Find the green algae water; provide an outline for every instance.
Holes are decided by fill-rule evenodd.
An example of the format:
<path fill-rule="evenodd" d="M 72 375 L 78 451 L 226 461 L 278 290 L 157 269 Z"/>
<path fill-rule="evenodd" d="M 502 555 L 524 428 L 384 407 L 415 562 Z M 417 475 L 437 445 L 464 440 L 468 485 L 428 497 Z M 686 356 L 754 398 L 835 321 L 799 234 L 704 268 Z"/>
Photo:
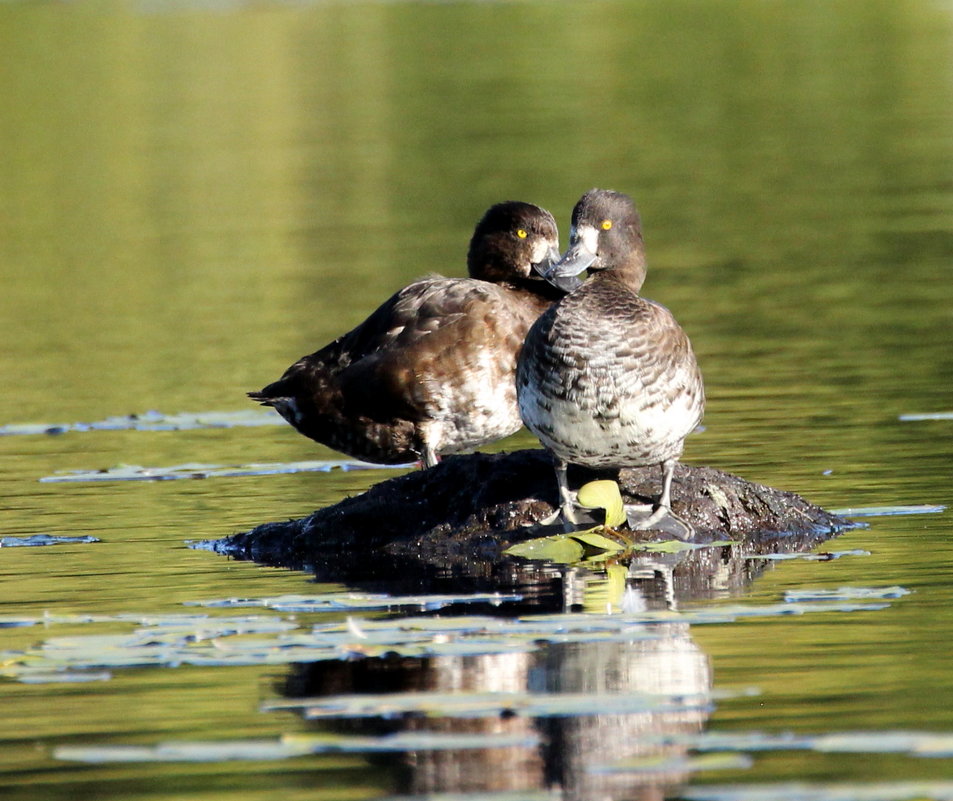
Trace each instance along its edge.
<path fill-rule="evenodd" d="M 0 787 L 9 799 L 411 799 L 831 799 L 953 799 L 953 492 L 953 8 L 943 2 L 714 2 L 210 2 L 132 0 L 126 2 L 0 3 L 0 744 Z M 879 511 L 808 558 L 752 561 L 740 574 L 717 557 L 704 594 L 680 593 L 677 554 L 645 556 L 620 579 L 540 567 L 519 602 L 467 577 L 450 575 L 356 586 L 237 561 L 187 545 L 312 512 L 396 474 L 394 470 L 318 468 L 341 458 L 279 425 L 241 423 L 259 413 L 243 394 L 274 379 L 293 361 L 361 321 L 396 288 L 430 271 L 462 276 L 471 228 L 490 204 L 511 198 L 538 203 L 554 213 L 566 244 L 572 204 L 593 185 L 631 193 L 642 212 L 650 268 L 643 294 L 670 307 L 691 337 L 707 382 L 705 430 L 689 438 L 685 458 L 800 494 L 827 508 Z M 534 447 L 525 431 L 494 448 Z"/>

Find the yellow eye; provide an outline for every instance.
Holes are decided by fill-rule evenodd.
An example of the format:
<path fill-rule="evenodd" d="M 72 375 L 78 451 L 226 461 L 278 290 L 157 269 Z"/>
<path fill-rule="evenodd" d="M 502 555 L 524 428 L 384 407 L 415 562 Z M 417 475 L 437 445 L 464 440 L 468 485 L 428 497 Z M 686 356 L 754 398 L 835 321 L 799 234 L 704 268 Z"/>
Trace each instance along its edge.
<path fill-rule="evenodd" d="M 516 233 L 517 233 L 517 236 L 521 239 L 525 239 L 528 235 L 526 230 L 522 229 L 518 229 Z"/>
<path fill-rule="evenodd" d="M 606 231 L 610 230 L 613 224 L 611 220 L 606 219 L 601 222 L 601 228 Z"/>

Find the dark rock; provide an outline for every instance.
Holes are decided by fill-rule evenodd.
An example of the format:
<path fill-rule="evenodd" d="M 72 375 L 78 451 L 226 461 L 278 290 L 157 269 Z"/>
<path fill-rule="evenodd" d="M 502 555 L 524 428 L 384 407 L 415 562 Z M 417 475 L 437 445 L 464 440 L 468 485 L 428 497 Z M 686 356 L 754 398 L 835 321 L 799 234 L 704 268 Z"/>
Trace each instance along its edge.
<path fill-rule="evenodd" d="M 542 450 L 524 450 L 511 453 L 450 456 L 434 468 L 411 472 L 375 485 L 366 492 L 317 511 L 303 519 L 265 524 L 215 543 L 215 551 L 268 564 L 307 568 L 336 566 L 346 573 L 348 566 L 378 564 L 393 572 L 395 564 L 410 562 L 470 574 L 496 572 L 508 559 L 501 555 L 512 544 L 541 534 L 537 523 L 553 513 L 557 488 L 549 456 Z M 812 504 L 795 494 L 766 487 L 714 469 L 679 464 L 672 488 L 673 510 L 696 529 L 695 542 L 731 539 L 744 542 L 746 555 L 775 550 L 802 551 L 853 524 Z M 626 502 L 651 502 L 660 494 L 661 472 L 658 467 L 623 469 L 617 476 Z M 600 476 L 590 471 L 570 469 L 570 484 L 575 487 Z M 319 571 L 329 578 L 334 569 Z"/>

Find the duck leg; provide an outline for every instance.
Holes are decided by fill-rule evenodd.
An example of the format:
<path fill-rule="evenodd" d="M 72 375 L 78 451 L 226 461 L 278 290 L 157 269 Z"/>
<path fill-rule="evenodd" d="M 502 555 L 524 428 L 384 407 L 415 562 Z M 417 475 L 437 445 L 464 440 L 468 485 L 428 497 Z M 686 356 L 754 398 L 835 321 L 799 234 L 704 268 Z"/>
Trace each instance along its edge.
<path fill-rule="evenodd" d="M 688 540 L 694 538 L 694 529 L 686 522 L 673 513 L 671 506 L 671 487 L 675 465 L 678 459 L 668 459 L 661 464 L 663 473 L 662 480 L 662 492 L 658 503 L 655 508 L 638 505 L 626 505 L 625 510 L 629 527 L 635 530 L 646 530 L 651 529 L 663 531 L 672 534 L 679 539 Z"/>
<path fill-rule="evenodd" d="M 545 526 L 554 525 L 562 517 L 564 528 L 568 533 L 577 522 L 574 507 L 574 497 L 568 486 L 567 472 L 568 466 L 567 462 L 559 458 L 555 454 L 551 454 L 553 459 L 557 479 L 559 502 L 559 508 L 551 515 L 539 521 L 540 524 Z"/>
<path fill-rule="evenodd" d="M 439 462 L 439 457 L 429 443 L 425 443 L 425 446 L 422 461 L 424 469 L 436 466 Z"/>
<path fill-rule="evenodd" d="M 576 524 L 577 520 L 574 508 L 575 500 L 572 493 L 569 488 L 567 475 L 568 465 L 566 461 L 557 457 L 554 457 L 561 510 L 564 519 L 567 523 Z"/>

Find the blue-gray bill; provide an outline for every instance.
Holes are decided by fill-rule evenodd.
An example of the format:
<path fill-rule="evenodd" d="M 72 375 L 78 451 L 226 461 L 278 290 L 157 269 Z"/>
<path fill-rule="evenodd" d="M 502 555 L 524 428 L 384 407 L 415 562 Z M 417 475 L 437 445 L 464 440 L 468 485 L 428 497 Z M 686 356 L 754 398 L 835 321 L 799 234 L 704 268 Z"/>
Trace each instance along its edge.
<path fill-rule="evenodd" d="M 549 268 L 544 275 L 548 282 L 569 293 L 584 282 L 578 276 L 596 260 L 597 256 L 593 253 L 579 240 L 573 244 L 565 254 Z"/>

